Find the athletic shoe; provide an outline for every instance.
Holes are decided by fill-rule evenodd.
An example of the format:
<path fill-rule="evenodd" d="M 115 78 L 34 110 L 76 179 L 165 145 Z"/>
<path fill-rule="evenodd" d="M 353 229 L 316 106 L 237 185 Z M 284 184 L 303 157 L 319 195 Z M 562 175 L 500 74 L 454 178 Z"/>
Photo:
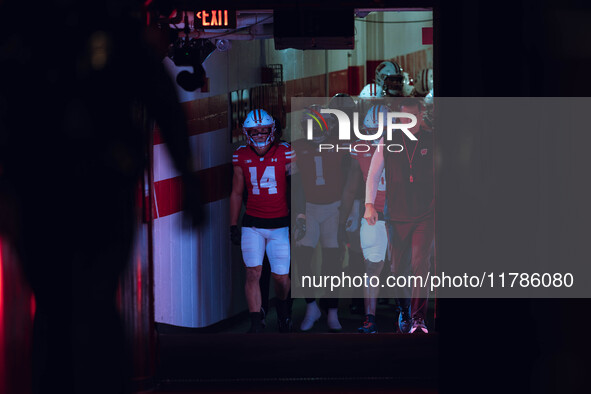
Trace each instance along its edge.
<path fill-rule="evenodd" d="M 412 327 L 409 332 L 412 333 L 428 333 L 428 330 L 424 322 L 424 318 L 413 318 L 412 321 Z"/>
<path fill-rule="evenodd" d="M 358 332 L 360 333 L 364 333 L 369 334 L 378 332 L 377 327 L 375 323 L 375 316 L 369 314 L 365 316 L 365 320 L 362 326 L 358 328 Z"/>
<path fill-rule="evenodd" d="M 307 331 L 311 329 L 316 321 L 321 317 L 321 312 L 317 305 L 315 301 L 314 302 L 307 304 L 306 314 L 300 326 L 300 331 Z"/>
<path fill-rule="evenodd" d="M 410 313 L 408 309 L 404 309 L 399 313 L 398 318 L 398 332 L 405 333 L 409 333 L 410 330 L 412 325 L 412 320 L 410 316 Z"/>

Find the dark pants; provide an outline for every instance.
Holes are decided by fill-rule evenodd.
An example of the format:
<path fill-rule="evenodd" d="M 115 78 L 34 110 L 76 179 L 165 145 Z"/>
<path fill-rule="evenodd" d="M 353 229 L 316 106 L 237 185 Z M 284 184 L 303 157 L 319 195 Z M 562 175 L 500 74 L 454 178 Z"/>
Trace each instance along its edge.
<path fill-rule="evenodd" d="M 430 259 L 433 252 L 434 242 L 434 224 L 433 217 L 431 217 L 419 222 L 403 222 L 389 221 L 389 229 L 390 243 L 392 248 L 391 261 L 391 270 L 395 276 L 408 276 L 412 275 L 426 280 L 430 267 Z M 411 298 L 411 314 L 413 318 L 425 318 L 427 311 L 427 303 L 429 295 L 429 288 L 427 283 L 423 286 L 405 287 L 400 289 L 400 295 L 402 299 L 407 299 Z"/>

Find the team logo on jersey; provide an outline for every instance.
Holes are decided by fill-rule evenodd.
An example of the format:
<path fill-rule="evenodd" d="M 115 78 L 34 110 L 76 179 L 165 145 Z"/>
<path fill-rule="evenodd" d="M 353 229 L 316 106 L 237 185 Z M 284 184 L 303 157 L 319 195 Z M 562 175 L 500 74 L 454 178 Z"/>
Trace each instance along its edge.
<path fill-rule="evenodd" d="M 246 161 L 245 159 L 245 163 L 250 163 L 253 161 L 251 159 L 247 159 Z"/>
<path fill-rule="evenodd" d="M 278 159 L 276 158 L 271 158 L 271 162 L 277 162 Z"/>
<path fill-rule="evenodd" d="M 422 149 L 421 150 L 421 155 L 424 156 L 428 153 L 428 149 L 426 148 Z"/>

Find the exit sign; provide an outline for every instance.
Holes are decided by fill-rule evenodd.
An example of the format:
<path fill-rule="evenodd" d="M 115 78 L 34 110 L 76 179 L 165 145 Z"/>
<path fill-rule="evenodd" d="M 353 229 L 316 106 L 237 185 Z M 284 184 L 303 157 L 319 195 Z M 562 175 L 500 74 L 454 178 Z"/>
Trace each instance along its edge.
<path fill-rule="evenodd" d="M 194 26 L 198 29 L 236 29 L 236 12 L 228 10 L 217 10 L 209 9 L 205 10 L 195 11 Z"/>

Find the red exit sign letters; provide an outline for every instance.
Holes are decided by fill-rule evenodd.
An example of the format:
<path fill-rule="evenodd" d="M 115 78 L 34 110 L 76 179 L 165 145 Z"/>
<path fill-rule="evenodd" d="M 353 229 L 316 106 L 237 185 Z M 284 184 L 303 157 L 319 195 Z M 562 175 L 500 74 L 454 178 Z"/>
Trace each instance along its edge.
<path fill-rule="evenodd" d="M 195 28 L 212 29 L 236 29 L 236 15 L 235 11 L 225 10 L 202 10 L 195 12 L 195 18 L 194 20 Z"/>

